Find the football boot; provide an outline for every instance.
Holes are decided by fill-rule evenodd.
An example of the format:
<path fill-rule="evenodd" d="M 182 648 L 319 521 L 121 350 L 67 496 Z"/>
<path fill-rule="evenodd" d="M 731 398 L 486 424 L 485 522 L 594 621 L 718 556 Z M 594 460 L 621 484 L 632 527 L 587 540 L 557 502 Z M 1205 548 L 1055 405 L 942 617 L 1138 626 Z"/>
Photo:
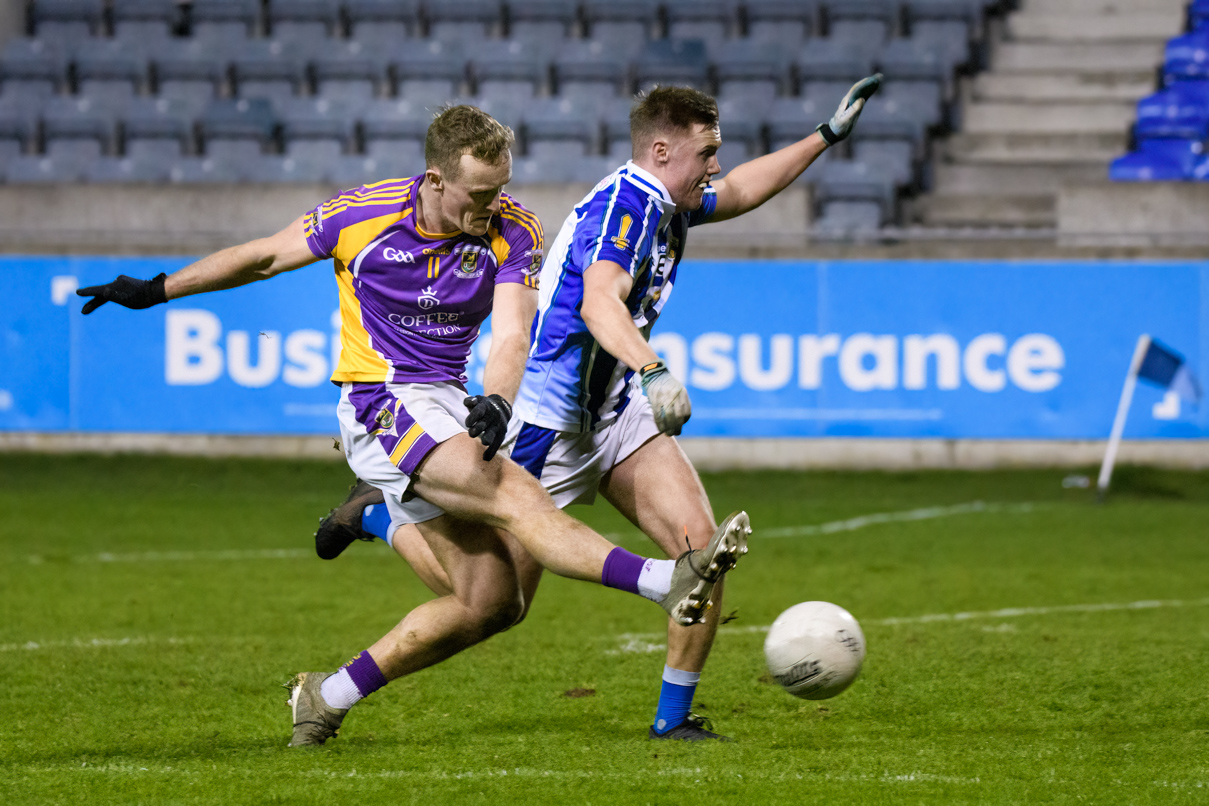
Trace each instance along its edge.
<path fill-rule="evenodd" d="M 649 727 L 649 739 L 658 740 L 701 741 L 708 740 L 716 740 L 724 742 L 733 742 L 731 738 L 712 732 L 712 723 L 706 718 L 690 712 L 684 721 L 677 726 L 662 733 L 657 732 L 654 726 Z"/>
<path fill-rule="evenodd" d="M 702 622 L 706 612 L 713 604 L 710 596 L 715 585 L 737 562 L 739 557 L 748 552 L 747 537 L 752 533 L 748 516 L 744 511 L 736 511 L 724 519 L 703 549 L 686 551 L 677 560 L 672 574 L 669 593 L 659 602 L 677 624 L 687 626 Z"/>
<path fill-rule="evenodd" d="M 364 530 L 361 524 L 363 510 L 369 505 L 385 505 L 385 499 L 381 490 L 361 480 L 357 479 L 345 501 L 322 519 L 315 535 L 315 548 L 319 557 L 328 560 L 338 557 L 354 540 L 373 541 L 375 536 Z"/>
<path fill-rule="evenodd" d="M 328 739 L 336 736 L 348 709 L 335 709 L 328 706 L 321 693 L 321 685 L 332 673 L 308 672 L 299 674 L 285 685 L 292 693 L 286 704 L 292 707 L 293 733 L 289 747 L 322 745 Z"/>

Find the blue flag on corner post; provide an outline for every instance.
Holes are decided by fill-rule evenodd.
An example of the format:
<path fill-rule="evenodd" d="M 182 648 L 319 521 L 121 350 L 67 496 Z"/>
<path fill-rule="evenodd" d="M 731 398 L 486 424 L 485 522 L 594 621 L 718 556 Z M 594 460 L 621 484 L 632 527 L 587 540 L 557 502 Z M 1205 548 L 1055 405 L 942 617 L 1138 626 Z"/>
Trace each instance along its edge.
<path fill-rule="evenodd" d="M 1202 395 L 1200 386 L 1188 367 L 1182 355 L 1172 350 L 1154 339 L 1150 340 L 1137 372 L 1138 378 L 1175 392 L 1181 398 L 1193 404 L 1199 403 Z"/>

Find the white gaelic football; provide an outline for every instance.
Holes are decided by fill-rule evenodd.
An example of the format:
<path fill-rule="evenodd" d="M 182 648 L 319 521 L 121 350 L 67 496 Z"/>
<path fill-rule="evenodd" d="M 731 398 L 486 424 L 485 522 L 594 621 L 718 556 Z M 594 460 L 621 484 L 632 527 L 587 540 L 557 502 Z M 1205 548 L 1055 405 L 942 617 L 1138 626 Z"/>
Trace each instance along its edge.
<path fill-rule="evenodd" d="M 783 612 L 771 626 L 764 647 L 769 672 L 788 693 L 801 698 L 813 700 L 827 699 L 841 693 L 853 682 L 860 672 L 866 649 L 863 633 L 856 619 L 843 608 L 828 602 L 812 601 L 797 604 Z"/>

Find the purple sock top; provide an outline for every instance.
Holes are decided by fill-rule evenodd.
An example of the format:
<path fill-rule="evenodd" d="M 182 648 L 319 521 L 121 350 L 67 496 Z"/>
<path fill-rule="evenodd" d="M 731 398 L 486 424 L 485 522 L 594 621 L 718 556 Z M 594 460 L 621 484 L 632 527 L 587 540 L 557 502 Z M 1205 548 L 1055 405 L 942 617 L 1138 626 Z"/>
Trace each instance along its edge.
<path fill-rule="evenodd" d="M 388 682 L 373 659 L 367 651 L 363 651 L 345 665 L 350 677 L 360 693 L 364 697 L 385 686 Z"/>
<path fill-rule="evenodd" d="M 635 594 L 639 593 L 638 581 L 647 559 L 619 547 L 615 547 L 607 556 L 602 571 L 602 584 L 608 587 L 629 591 Z"/>

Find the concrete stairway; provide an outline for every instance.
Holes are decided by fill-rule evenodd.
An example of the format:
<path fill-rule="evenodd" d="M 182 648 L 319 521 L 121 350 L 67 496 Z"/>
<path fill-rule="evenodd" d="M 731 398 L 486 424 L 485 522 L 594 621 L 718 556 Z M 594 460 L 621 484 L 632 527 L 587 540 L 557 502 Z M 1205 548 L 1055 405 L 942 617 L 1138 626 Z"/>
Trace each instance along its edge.
<path fill-rule="evenodd" d="M 963 81 L 960 91 L 962 116 L 959 132 L 935 142 L 933 190 L 907 204 L 908 223 L 933 227 L 1024 228 L 1053 229 L 1056 225 L 1056 193 L 1064 185 L 1105 180 L 1108 162 L 1125 151 L 1137 100 L 1153 91 L 1165 41 L 1183 30 L 1185 0 L 1022 0 L 1021 8 L 995 24 L 990 36 L 990 70 Z"/>

